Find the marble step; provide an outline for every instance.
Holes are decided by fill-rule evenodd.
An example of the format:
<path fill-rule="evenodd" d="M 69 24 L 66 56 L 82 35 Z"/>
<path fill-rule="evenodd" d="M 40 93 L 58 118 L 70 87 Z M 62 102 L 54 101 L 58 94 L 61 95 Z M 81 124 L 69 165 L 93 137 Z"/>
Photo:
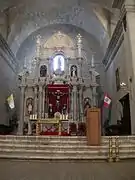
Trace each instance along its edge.
<path fill-rule="evenodd" d="M 66 140 L 68 141 L 62 140 L 35 140 L 37 141 L 33 140 L 32 141 L 30 140 L 23 140 L 9 139 L 3 140 L 5 139 L 0 139 L 0 144 L 6 145 L 7 144 L 18 145 L 16 144 L 26 145 L 30 145 L 28 144 L 35 145 L 39 145 L 37 146 L 43 145 L 50 146 L 48 145 L 61 146 L 79 146 L 77 145 L 82 146 L 87 146 L 87 141 L 74 141 Z M 132 146 L 134 145 L 135 147 L 135 141 L 119 141 L 119 146 L 124 145 L 128 147 Z M 101 141 L 101 146 L 107 146 L 109 145 L 109 141 Z"/>
<path fill-rule="evenodd" d="M 19 141 L 21 140 L 1 140 L 0 138 L 0 144 L 20 144 L 24 145 L 22 144 L 27 145 L 27 144 L 36 145 L 64 145 L 62 146 L 67 145 L 87 145 L 87 141 L 69 141 L 71 140 L 66 141 L 52 140 L 41 140 L 43 141 L 38 140 L 40 141 L 36 140 L 38 141 L 24 140 Z"/>
<path fill-rule="evenodd" d="M 95 146 L 79 145 L 44 145 L 38 144 L 40 145 L 34 144 L 12 144 L 14 143 L 8 144 L 1 144 L 0 142 L 0 148 L 7 148 L 11 149 L 15 148 L 18 149 L 16 148 L 27 149 L 34 149 L 47 150 L 45 149 L 50 150 L 54 149 L 57 150 L 62 150 L 60 149 L 68 151 L 69 149 L 69 151 L 72 150 L 76 151 L 77 150 L 88 150 L 88 151 L 92 150 L 107 149 L 108 149 L 108 146 L 104 145 L 105 146 Z"/>
<path fill-rule="evenodd" d="M 87 149 L 91 149 L 108 148 L 109 146 L 109 144 L 105 145 L 97 146 L 90 146 L 82 144 L 57 144 L 56 145 L 52 144 L 45 144 L 37 143 L 39 144 L 35 143 L 36 144 L 30 143 L 23 143 L 25 144 L 10 142 L 8 143 L 0 143 L 0 147 L 14 147 L 19 148 L 17 147 L 26 148 L 63 148 L 65 149 L 70 148 L 68 149 L 72 148 Z M 120 143 L 119 148 L 130 149 L 135 149 L 135 144 L 121 144 Z"/>
<path fill-rule="evenodd" d="M 12 149 L 1 149 L 0 147 L 0 158 L 9 158 L 32 159 L 44 159 L 48 160 L 55 159 L 83 159 L 87 160 L 88 159 L 98 160 L 102 159 L 103 160 L 107 160 L 108 158 L 108 151 L 106 150 L 100 149 L 100 150 L 82 151 L 65 151 L 59 150 L 61 151 L 51 150 L 36 150 Z M 135 150 L 133 151 L 129 151 L 121 150 L 119 154 L 119 158 L 122 159 L 126 159 L 135 158 Z"/>
<path fill-rule="evenodd" d="M 3 148 L 5 149 L 0 149 L 0 158 L 5 155 L 6 156 L 12 155 L 17 156 L 21 156 L 23 160 L 24 156 L 28 156 L 28 160 L 29 158 L 29 156 L 33 156 L 38 157 L 36 156 L 45 157 L 52 157 L 49 159 L 55 159 L 55 158 L 57 159 L 58 157 L 62 159 L 62 158 L 65 159 L 68 157 L 68 159 L 72 159 L 74 157 L 76 159 L 81 159 L 81 158 L 85 159 L 85 157 L 89 157 L 90 160 L 92 157 L 96 157 L 92 159 L 101 159 L 105 158 L 105 160 L 108 156 L 108 154 L 106 150 L 92 151 L 65 151 L 59 150 L 61 151 L 51 150 L 35 150 L 13 149 L 7 149 Z"/>
<path fill-rule="evenodd" d="M 25 159 L 28 160 L 50 160 L 48 161 L 53 160 L 63 160 L 61 161 L 65 160 L 63 161 L 68 160 L 86 160 L 84 161 L 89 160 L 94 160 L 92 161 L 99 160 L 103 160 L 103 161 L 105 160 L 106 162 L 107 158 L 106 155 L 98 156 L 94 155 L 96 156 L 90 155 L 92 156 L 88 155 L 90 156 L 85 155 L 81 156 L 80 155 L 78 156 L 73 156 L 75 155 L 71 156 L 72 155 L 56 156 L 55 157 L 53 156 L 39 155 L 35 154 L 37 155 L 32 155 L 20 154 L 22 155 L 15 154 L 11 153 L 13 154 L 0 154 L 0 158 L 7 159 L 17 159 L 22 160 L 20 159 L 25 160 Z"/>
<path fill-rule="evenodd" d="M 9 139 L 24 140 L 33 140 L 31 141 L 36 140 L 36 141 L 39 140 L 64 140 L 68 141 L 66 140 L 75 141 L 87 141 L 87 140 L 86 136 L 23 136 L 7 135 L 8 136 L 2 135 L 4 136 L 0 135 L 0 139 L 6 139 L 11 140 Z M 135 141 L 135 136 L 113 136 L 113 138 L 118 137 L 120 141 L 131 141 L 129 140 Z M 109 138 L 111 137 L 107 136 L 103 136 L 101 137 L 102 141 L 109 141 Z"/>
<path fill-rule="evenodd" d="M 3 149 L 7 149 L 7 151 L 17 150 L 28 151 L 26 150 L 30 151 L 34 151 L 37 152 L 41 150 L 42 151 L 52 151 L 50 152 L 58 151 L 62 151 L 69 152 L 67 151 L 72 152 L 70 151 L 77 152 L 93 152 L 93 151 L 97 152 L 106 151 L 108 152 L 108 146 L 61 146 L 45 145 L 34 145 L 28 144 L 30 145 L 25 145 L 15 144 L 17 145 L 11 144 L 4 144 L 6 145 L 0 144 L 0 148 L 1 150 Z M 124 145 L 121 145 L 119 148 L 119 152 L 122 153 L 130 153 L 130 152 L 135 154 L 135 146 L 133 145 L 128 146 Z"/>
<path fill-rule="evenodd" d="M 83 142 L 81 141 L 87 142 L 87 140 L 86 136 L 16 136 L 12 135 L 8 136 L 1 135 L 0 138 L 1 141 L 6 140 L 10 141 L 11 140 L 27 141 L 68 141 L 72 142 L 70 141 Z M 119 138 L 119 142 L 122 142 L 123 144 L 123 141 L 127 143 L 130 142 L 128 143 L 132 142 L 130 143 L 135 143 L 135 136 L 118 136 L 120 137 L 116 136 Z M 102 136 L 101 138 L 101 142 L 104 143 L 108 143 L 110 137 L 108 136 Z M 112 137 L 115 138 L 115 136 Z"/>
<path fill-rule="evenodd" d="M 70 141 L 74 140 L 72 141 L 76 140 L 80 140 L 78 141 L 83 140 L 87 141 L 85 140 L 87 140 L 86 136 L 23 136 L 9 135 L 0 135 L 0 139 L 10 139 L 23 140 L 27 140 L 25 139 L 30 140 L 45 140 L 43 139 L 52 140 L 59 140 L 57 139 L 62 140 L 72 140 Z"/>
<path fill-rule="evenodd" d="M 1 148 L 18 149 L 16 148 L 25 149 L 23 150 L 27 149 L 42 150 L 50 150 L 55 149 L 56 151 L 59 150 L 64 150 L 68 151 L 72 150 L 75 151 L 80 150 L 78 151 L 85 150 L 89 150 L 87 151 L 104 149 L 108 150 L 109 146 L 108 145 L 96 146 L 79 145 L 78 144 L 76 145 L 49 145 L 33 144 L 16 144 L 10 143 L 12 144 L 0 144 L 0 148 Z M 119 147 L 119 151 L 123 150 L 124 151 L 127 153 L 131 151 L 133 151 L 133 153 L 135 149 L 135 145 L 129 144 L 131 145 L 127 144 L 121 144 Z"/>

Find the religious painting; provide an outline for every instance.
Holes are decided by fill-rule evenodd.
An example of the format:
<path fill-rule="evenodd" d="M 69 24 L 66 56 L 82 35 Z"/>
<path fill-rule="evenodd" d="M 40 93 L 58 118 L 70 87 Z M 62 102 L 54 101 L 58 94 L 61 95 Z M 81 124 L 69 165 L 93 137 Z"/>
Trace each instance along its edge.
<path fill-rule="evenodd" d="M 65 59 L 63 55 L 56 55 L 53 59 L 53 71 L 56 75 L 60 75 L 64 73 L 65 65 Z"/>
<path fill-rule="evenodd" d="M 33 114 L 33 98 L 28 98 L 26 101 L 26 111 L 27 115 Z"/>
<path fill-rule="evenodd" d="M 47 69 L 46 65 L 42 65 L 40 68 L 40 77 L 46 77 L 47 73 Z"/>
<path fill-rule="evenodd" d="M 70 69 L 71 78 L 72 77 L 77 77 L 78 73 L 77 70 L 77 66 L 76 65 L 72 65 Z"/>
<path fill-rule="evenodd" d="M 115 73 L 116 81 L 116 88 L 118 92 L 120 89 L 120 79 L 119 68 L 117 68 Z"/>

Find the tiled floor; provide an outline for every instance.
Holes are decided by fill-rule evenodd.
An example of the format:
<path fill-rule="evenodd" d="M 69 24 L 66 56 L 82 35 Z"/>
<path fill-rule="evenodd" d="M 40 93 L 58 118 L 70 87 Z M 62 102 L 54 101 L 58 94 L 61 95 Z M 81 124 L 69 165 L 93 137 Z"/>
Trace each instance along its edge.
<path fill-rule="evenodd" d="M 88 162 L 55 162 L 33 161 L 26 161 L 6 160 L 0 160 L 0 180 L 135 180 L 135 162 L 124 162 L 116 163 Z"/>

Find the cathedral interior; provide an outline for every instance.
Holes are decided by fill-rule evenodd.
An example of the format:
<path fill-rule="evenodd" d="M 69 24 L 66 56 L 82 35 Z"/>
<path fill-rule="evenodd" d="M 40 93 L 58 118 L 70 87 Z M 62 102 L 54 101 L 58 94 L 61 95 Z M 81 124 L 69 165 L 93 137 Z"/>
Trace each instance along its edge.
<path fill-rule="evenodd" d="M 78 123 L 85 124 L 86 120 L 87 109 L 96 107 L 101 109 L 101 121 L 102 133 L 105 134 L 105 127 L 111 126 L 122 134 L 129 135 L 135 133 L 134 112 L 134 65 L 132 47 L 132 28 L 131 23 L 127 15 L 134 3 L 126 1 L 112 1 L 84 0 L 86 1 L 77 0 L 65 2 L 51 0 L 45 7 L 43 0 L 35 1 L 23 1 L 7 0 L 0 3 L 0 38 L 1 46 L 0 51 L 1 57 L 1 74 L 0 78 L 1 88 L 0 99 L 1 125 L 6 126 L 13 124 L 17 124 L 16 133 L 23 134 L 32 134 L 36 129 L 34 121 L 36 119 L 44 120 L 50 118 L 50 120 L 58 116 L 65 116 L 62 120 L 68 120 L 64 124 L 70 120 L 70 123 L 75 123 L 78 127 Z M 7 99 L 12 94 L 15 105 L 15 108 L 10 109 L 7 104 Z M 109 97 L 111 103 L 109 108 L 104 107 L 105 96 Z M 42 133 L 51 126 L 41 123 L 42 128 L 40 128 Z M 120 129 L 113 126 L 122 124 Z"/>
<path fill-rule="evenodd" d="M 35 180 L 47 177 L 50 179 L 69 179 L 94 179 L 96 180 L 108 178 L 115 180 L 125 179 L 131 180 L 135 179 L 134 167 L 134 163 L 118 163 L 118 161 L 130 159 L 135 159 L 135 69 L 135 53 L 134 49 L 135 41 L 135 0 L 70 0 L 66 1 L 62 0 L 0 0 L 0 110 L 0 169 L 2 180 L 17 179 Z M 93 163 L 93 160 L 108 161 L 104 163 Z M 35 162 L 30 160 L 44 160 L 44 162 Z M 80 162 L 73 164 L 71 160 Z M 51 164 L 50 160 L 58 161 Z M 17 161 L 21 159 L 25 162 Z M 49 161 L 48 165 L 45 160 Z M 71 161 L 66 163 L 63 161 Z"/>

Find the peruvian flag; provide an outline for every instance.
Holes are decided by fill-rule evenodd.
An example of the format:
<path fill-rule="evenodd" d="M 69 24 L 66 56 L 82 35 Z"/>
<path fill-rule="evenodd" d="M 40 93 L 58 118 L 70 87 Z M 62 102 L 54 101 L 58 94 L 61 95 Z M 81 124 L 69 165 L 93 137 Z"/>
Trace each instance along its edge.
<path fill-rule="evenodd" d="M 105 93 L 104 98 L 104 107 L 109 108 L 110 105 L 112 101 L 110 97 L 109 97 L 107 93 Z"/>

